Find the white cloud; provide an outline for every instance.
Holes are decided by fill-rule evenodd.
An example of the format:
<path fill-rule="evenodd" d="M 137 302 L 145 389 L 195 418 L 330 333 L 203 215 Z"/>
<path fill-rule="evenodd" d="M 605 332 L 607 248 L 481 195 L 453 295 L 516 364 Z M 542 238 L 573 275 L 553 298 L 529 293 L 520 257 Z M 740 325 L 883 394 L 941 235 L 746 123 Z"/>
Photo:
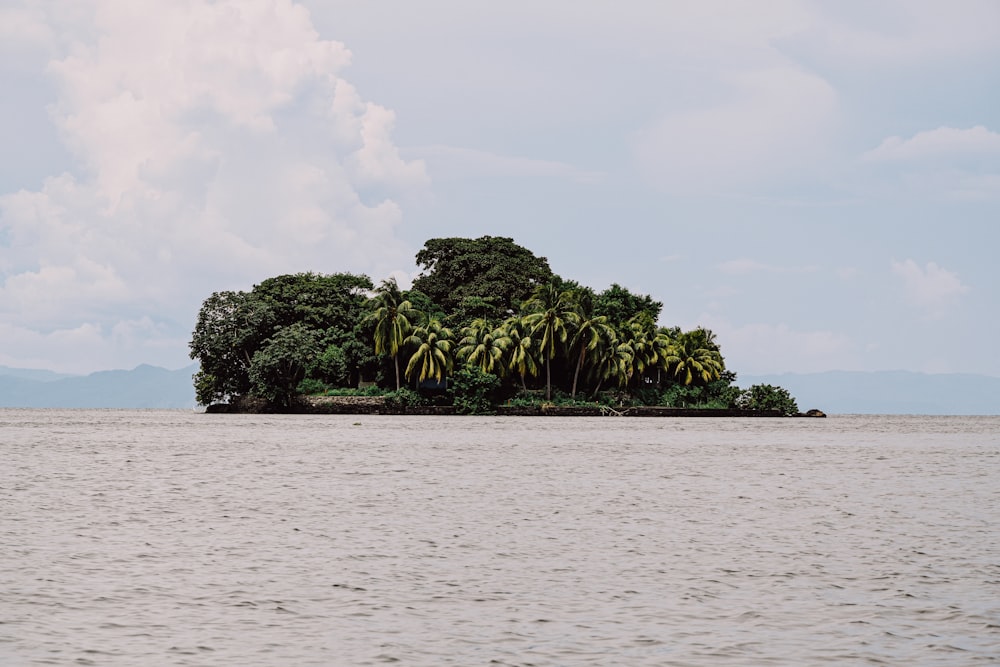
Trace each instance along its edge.
<path fill-rule="evenodd" d="M 891 271 L 901 280 L 909 300 L 914 304 L 925 310 L 928 315 L 934 318 L 942 317 L 947 307 L 963 294 L 969 291 L 969 287 L 962 284 L 958 274 L 941 267 L 934 262 L 928 262 L 922 269 L 913 259 L 907 259 L 901 262 L 891 260 Z"/>
<path fill-rule="evenodd" d="M 981 125 L 966 129 L 960 129 L 943 126 L 933 130 L 920 132 L 908 139 L 895 136 L 887 138 L 876 148 L 864 154 L 863 159 L 870 161 L 895 161 L 929 159 L 937 159 L 943 157 L 969 155 L 1000 155 L 1000 133 L 993 132 Z"/>
<path fill-rule="evenodd" d="M 412 253 L 395 234 L 403 218 L 399 199 L 419 195 L 429 182 L 423 163 L 403 160 L 392 141 L 393 112 L 363 99 L 341 75 L 352 55 L 342 44 L 319 38 L 305 9 L 289 0 L 198 0 L 149 6 L 124 0 L 98 0 L 90 4 L 93 24 L 88 30 L 73 26 L 75 36 L 93 34 L 47 66 L 60 95 L 51 117 L 78 161 L 79 170 L 48 178 L 41 189 L 0 195 L 0 316 L 35 345 L 56 345 L 61 339 L 54 332 L 77 332 L 64 340 L 103 338 L 109 350 L 143 336 L 150 346 L 188 334 L 197 305 L 214 290 L 249 287 L 253 282 L 278 273 L 310 270 L 384 272 L 412 264 Z M 44 28 L 62 30 L 59 4 L 46 5 Z M 64 43 L 69 38 L 60 33 L 45 43 Z"/>

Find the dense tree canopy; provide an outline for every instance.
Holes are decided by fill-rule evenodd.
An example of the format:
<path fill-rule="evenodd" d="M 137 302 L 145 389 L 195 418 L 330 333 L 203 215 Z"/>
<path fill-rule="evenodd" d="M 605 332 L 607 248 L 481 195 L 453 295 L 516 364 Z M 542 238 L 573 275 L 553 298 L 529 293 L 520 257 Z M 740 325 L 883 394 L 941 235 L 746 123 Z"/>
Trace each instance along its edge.
<path fill-rule="evenodd" d="M 250 377 L 256 355 L 273 356 L 276 334 L 294 325 L 301 325 L 299 333 L 308 332 L 311 351 L 315 345 L 320 354 L 331 346 L 349 346 L 356 335 L 353 329 L 364 318 L 368 302 L 367 294 L 373 286 L 369 278 L 346 273 L 330 275 L 303 273 L 267 279 L 248 292 L 225 291 L 212 294 L 202 305 L 189 346 L 191 357 L 201 363 L 195 382 L 197 399 L 202 405 L 250 394 L 278 401 L 280 394 L 260 389 L 268 383 L 259 381 L 265 365 L 263 357 L 257 361 L 257 379 Z"/>
<path fill-rule="evenodd" d="M 548 280 L 553 276 L 547 260 L 516 244 L 511 238 L 484 236 L 478 239 L 444 238 L 428 240 L 416 256 L 416 262 L 424 270 L 414 282 L 413 288 L 422 292 L 447 313 L 457 315 L 457 321 L 449 323 L 463 326 L 476 318 L 497 320 L 512 315 L 537 285 Z"/>
<path fill-rule="evenodd" d="M 201 404 L 255 397 L 278 409 L 289 409 L 302 392 L 353 391 L 374 381 L 377 391 L 394 390 L 398 400 L 425 400 L 413 391 L 425 392 L 427 400 L 450 401 L 463 412 L 481 411 L 499 401 L 556 401 L 599 400 L 605 403 L 776 409 L 789 413 L 795 402 L 780 388 L 758 388 L 743 392 L 733 385 L 737 377 L 726 366 L 714 333 L 701 327 L 689 331 L 657 325 L 663 303 L 614 283 L 602 292 L 552 274 L 547 262 L 507 238 L 486 236 L 478 239 L 430 239 L 416 257 L 424 271 L 411 290 L 402 291 L 393 279 L 383 281 L 376 290 L 367 275 L 299 273 L 268 278 L 248 292 L 216 292 L 202 304 L 190 343 L 191 357 L 201 362 L 194 384 Z"/>
<path fill-rule="evenodd" d="M 660 316 L 663 304 L 654 300 L 648 295 L 637 295 L 632 293 L 627 289 L 617 284 L 613 284 L 595 297 L 593 309 L 596 316 L 604 316 L 615 322 L 623 322 L 627 321 L 643 312 L 647 313 L 650 319 L 655 322 Z"/>

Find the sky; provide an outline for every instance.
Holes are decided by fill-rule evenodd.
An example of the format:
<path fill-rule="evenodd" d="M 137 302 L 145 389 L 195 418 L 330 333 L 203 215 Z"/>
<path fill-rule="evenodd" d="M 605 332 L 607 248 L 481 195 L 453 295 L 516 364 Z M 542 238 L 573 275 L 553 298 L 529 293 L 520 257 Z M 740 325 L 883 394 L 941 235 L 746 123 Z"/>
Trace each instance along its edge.
<path fill-rule="evenodd" d="M 661 325 L 712 328 L 732 371 L 749 374 L 843 370 L 902 370 L 1000 375 L 1000 268 L 1000 4 L 992 0 L 759 1 L 599 0 L 522 1 L 393 0 L 0 0 L 0 365 L 80 373 L 150 364 L 173 369 L 189 365 L 187 343 L 201 302 L 216 290 L 247 290 L 269 276 L 306 271 L 394 276 L 405 286 L 419 273 L 413 257 L 430 237 L 504 235 L 548 260 L 554 272 L 600 291 L 614 282 L 664 302 Z"/>

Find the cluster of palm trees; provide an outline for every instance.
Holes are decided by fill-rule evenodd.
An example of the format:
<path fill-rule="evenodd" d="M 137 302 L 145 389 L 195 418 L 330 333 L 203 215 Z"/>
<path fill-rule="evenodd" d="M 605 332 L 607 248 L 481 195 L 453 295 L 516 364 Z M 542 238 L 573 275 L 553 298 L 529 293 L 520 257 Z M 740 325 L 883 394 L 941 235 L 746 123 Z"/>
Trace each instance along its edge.
<path fill-rule="evenodd" d="M 419 383 L 431 378 L 440 383 L 453 371 L 457 361 L 502 378 L 516 378 L 525 390 L 528 378 L 538 378 L 544 369 L 546 400 L 551 400 L 554 362 L 571 375 L 571 394 L 574 399 L 584 385 L 596 396 L 602 387 L 640 388 L 668 380 L 684 385 L 701 385 L 719 379 L 726 367 L 712 332 L 699 328 L 689 332 L 658 327 L 648 313 L 641 312 L 625 322 L 610 322 L 606 316 L 595 314 L 591 291 L 584 289 L 562 289 L 555 281 L 538 286 L 522 307 L 522 312 L 496 324 L 479 318 L 462 328 L 458 337 L 437 318 L 419 311 L 403 294 L 394 280 L 388 279 L 377 288 L 369 320 L 374 326 L 374 347 L 376 354 L 389 356 L 393 362 L 398 390 L 403 380 Z"/>

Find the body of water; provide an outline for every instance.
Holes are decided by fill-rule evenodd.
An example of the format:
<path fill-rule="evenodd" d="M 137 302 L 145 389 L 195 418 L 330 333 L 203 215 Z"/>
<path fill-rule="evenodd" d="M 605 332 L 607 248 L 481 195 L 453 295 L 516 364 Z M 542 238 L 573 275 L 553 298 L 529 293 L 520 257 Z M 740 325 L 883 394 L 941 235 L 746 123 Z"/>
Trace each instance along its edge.
<path fill-rule="evenodd" d="M 1000 661 L 1000 417 L 842 417 L 823 419 L 518 418 L 208 415 L 174 411 L 0 410 L 0 664 L 5 665 L 475 665 L 986 665 Z"/>

